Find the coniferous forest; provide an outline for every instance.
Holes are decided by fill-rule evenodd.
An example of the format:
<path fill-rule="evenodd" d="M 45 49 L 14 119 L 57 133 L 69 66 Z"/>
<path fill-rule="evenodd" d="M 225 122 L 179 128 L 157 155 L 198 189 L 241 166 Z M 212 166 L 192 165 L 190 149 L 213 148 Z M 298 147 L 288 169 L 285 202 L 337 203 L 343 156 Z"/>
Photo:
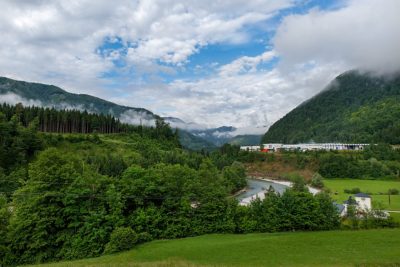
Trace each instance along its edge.
<path fill-rule="evenodd" d="M 58 111 L 47 109 L 3 105 L 0 114 L 0 221 L 0 263 L 4 265 L 14 265 L 91 257 L 120 251 L 150 240 L 194 236 L 209 233 L 235 233 L 326 230 L 338 228 L 340 223 L 336 209 L 328 195 L 320 194 L 314 196 L 308 192 L 302 183 L 281 195 L 272 193 L 262 201 L 255 201 L 249 206 L 240 206 L 232 194 L 246 186 L 246 175 L 243 162 L 256 160 L 253 154 L 233 146 L 227 145 L 212 153 L 204 152 L 199 153 L 183 150 L 177 140 L 177 135 L 168 125 L 159 120 L 154 127 L 125 126 L 112 117 L 94 115 L 77 111 Z"/>

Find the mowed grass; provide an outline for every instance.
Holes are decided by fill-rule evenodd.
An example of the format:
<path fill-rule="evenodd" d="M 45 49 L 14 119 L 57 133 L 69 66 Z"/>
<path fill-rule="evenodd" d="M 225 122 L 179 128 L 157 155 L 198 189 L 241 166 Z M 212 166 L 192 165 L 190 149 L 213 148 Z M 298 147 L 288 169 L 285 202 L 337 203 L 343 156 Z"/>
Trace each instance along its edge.
<path fill-rule="evenodd" d="M 340 266 L 400 266 L 400 229 L 380 229 L 377 230 L 341 231 L 258 234 L 236 235 L 207 235 L 198 237 L 172 240 L 155 241 L 140 246 L 130 251 L 118 254 L 83 260 L 50 264 L 39 266 L 54 266 L 58 267 L 73 266 L 212 266 Z"/>
<path fill-rule="evenodd" d="M 331 197 L 341 203 L 348 198 L 351 194 L 344 193 L 345 189 L 359 188 L 361 192 L 368 193 L 373 193 L 371 195 L 373 207 L 378 208 L 382 207 L 383 209 L 400 211 L 400 195 L 391 195 L 391 201 L 389 205 L 388 195 L 379 195 L 379 193 L 387 193 L 388 189 L 395 188 L 400 191 L 400 181 L 390 181 L 370 180 L 348 179 L 325 179 L 324 181 L 325 187 L 330 189 L 332 192 Z"/>

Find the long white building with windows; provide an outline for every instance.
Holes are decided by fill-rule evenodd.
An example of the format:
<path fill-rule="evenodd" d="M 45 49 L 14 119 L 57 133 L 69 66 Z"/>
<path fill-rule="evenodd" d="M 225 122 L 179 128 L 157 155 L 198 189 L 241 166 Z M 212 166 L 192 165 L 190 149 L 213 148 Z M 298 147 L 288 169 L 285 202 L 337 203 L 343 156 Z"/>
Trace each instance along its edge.
<path fill-rule="evenodd" d="M 241 150 L 252 151 L 260 151 L 267 152 L 271 151 L 290 150 L 306 151 L 325 150 L 362 150 L 370 144 L 336 143 L 313 143 L 305 144 L 307 143 L 299 144 L 289 144 L 274 143 L 270 144 L 263 144 L 263 146 L 241 146 Z"/>

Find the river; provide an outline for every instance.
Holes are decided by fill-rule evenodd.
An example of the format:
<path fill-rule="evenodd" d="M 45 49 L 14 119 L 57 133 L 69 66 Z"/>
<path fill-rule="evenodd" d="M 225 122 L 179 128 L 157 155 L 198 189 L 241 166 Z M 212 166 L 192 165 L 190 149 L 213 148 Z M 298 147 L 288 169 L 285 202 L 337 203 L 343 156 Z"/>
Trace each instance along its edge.
<path fill-rule="evenodd" d="M 236 197 L 239 201 L 241 205 L 248 205 L 251 201 L 257 197 L 261 199 L 261 200 L 264 199 L 264 192 L 268 190 L 271 185 L 275 191 L 275 192 L 279 192 L 281 194 L 289 187 L 286 185 L 281 184 L 269 181 L 265 181 L 257 179 L 248 179 L 247 181 L 248 183 L 247 190 L 244 192 L 236 196 Z"/>

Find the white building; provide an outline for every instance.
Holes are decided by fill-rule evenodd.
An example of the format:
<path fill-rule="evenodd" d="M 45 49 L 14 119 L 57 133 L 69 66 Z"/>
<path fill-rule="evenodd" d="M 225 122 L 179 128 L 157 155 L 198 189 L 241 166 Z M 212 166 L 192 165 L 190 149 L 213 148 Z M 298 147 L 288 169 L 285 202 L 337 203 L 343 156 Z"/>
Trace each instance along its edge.
<path fill-rule="evenodd" d="M 289 144 L 273 143 L 268 144 L 263 144 L 263 148 L 269 151 L 290 150 L 308 151 L 323 150 L 362 150 L 370 144 L 341 143 L 316 143 L 304 144 L 306 143 L 298 144 Z M 254 151 L 260 151 L 261 147 L 259 146 L 241 146 L 241 150 Z"/>
<path fill-rule="evenodd" d="M 241 146 L 240 148 L 241 150 L 250 151 L 260 151 L 260 148 L 262 147 L 258 146 Z"/>
<path fill-rule="evenodd" d="M 348 205 L 353 205 L 359 213 L 360 212 L 367 212 L 372 210 L 372 205 L 371 198 L 368 194 L 362 193 L 358 193 L 354 195 L 354 199 L 351 195 L 348 200 L 344 201 L 344 205 L 337 204 L 337 206 L 340 212 L 340 215 L 343 216 L 347 215 Z"/>
<path fill-rule="evenodd" d="M 369 211 L 372 209 L 371 198 L 368 194 L 363 193 L 359 193 L 355 195 L 354 196 L 355 200 L 359 209 L 365 211 Z"/>

